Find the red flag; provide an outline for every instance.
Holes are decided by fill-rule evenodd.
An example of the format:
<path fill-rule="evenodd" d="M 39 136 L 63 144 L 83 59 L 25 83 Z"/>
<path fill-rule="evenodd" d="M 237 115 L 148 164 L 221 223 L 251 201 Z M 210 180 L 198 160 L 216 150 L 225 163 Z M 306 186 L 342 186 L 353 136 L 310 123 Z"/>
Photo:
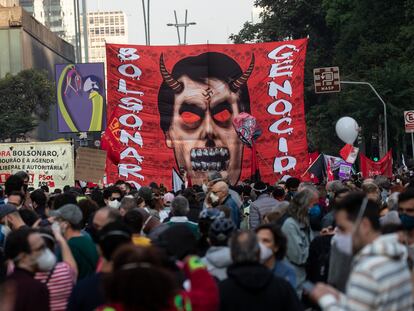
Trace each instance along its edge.
<path fill-rule="evenodd" d="M 391 178 L 392 176 L 392 166 L 393 162 L 392 155 L 392 150 L 390 150 L 382 159 L 377 162 L 371 160 L 361 153 L 360 158 L 360 164 L 362 176 L 365 178 L 372 178 L 378 175 L 382 175 Z"/>
<path fill-rule="evenodd" d="M 111 122 L 107 127 L 101 139 L 101 146 L 102 150 L 106 150 L 108 158 L 112 161 L 114 165 L 118 165 L 120 161 L 120 156 L 122 145 L 119 141 L 116 134 L 119 130 L 119 123 L 118 118 L 113 118 Z"/>
<path fill-rule="evenodd" d="M 357 157 L 359 150 L 359 148 L 357 148 L 350 144 L 346 144 L 340 151 L 340 154 L 343 159 L 348 163 L 353 164 L 355 161 Z"/>

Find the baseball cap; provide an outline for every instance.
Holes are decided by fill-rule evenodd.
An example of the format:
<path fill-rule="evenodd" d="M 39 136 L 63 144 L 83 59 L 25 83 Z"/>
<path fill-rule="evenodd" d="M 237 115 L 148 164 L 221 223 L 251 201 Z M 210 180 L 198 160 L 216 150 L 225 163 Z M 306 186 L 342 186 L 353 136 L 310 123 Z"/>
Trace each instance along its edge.
<path fill-rule="evenodd" d="M 4 204 L 0 205 L 0 218 L 2 218 L 11 213 L 16 212 L 17 212 L 17 208 L 14 205 L 10 204 Z"/>
<path fill-rule="evenodd" d="M 71 224 L 76 225 L 82 222 L 83 217 L 82 213 L 80 209 L 77 205 L 73 204 L 66 204 L 61 207 L 57 210 L 51 211 L 50 214 L 51 216 L 63 219 L 63 220 L 67 221 Z"/>
<path fill-rule="evenodd" d="M 223 180 L 223 178 L 220 172 L 216 171 L 212 171 L 208 173 L 208 181 L 211 182 L 217 182 Z"/>

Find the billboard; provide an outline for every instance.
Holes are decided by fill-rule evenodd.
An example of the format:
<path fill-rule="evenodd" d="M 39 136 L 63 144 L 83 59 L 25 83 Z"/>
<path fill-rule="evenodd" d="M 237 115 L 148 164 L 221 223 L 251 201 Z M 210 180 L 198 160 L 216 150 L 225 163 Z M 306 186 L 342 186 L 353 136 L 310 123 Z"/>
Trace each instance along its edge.
<path fill-rule="evenodd" d="M 4 143 L 0 144 L 0 183 L 3 185 L 9 176 L 23 170 L 28 173 L 30 177 L 29 183 L 29 187 L 38 188 L 46 184 L 52 190 L 56 188 L 62 189 L 65 185 L 74 186 L 74 158 L 73 145 L 69 142 L 52 141 L 52 142 L 16 143 Z"/>
<path fill-rule="evenodd" d="M 147 185 L 152 181 L 171 185 L 172 170 L 186 172 L 193 184 L 202 184 L 210 171 L 219 171 L 233 184 L 250 176 L 251 150 L 240 141 L 232 124 L 233 119 L 244 111 L 253 115 L 264 132 L 256 142 L 259 168 L 263 181 L 274 182 L 283 175 L 299 176 L 307 168 L 308 158 L 303 97 L 304 68 L 307 39 L 255 44 L 231 45 L 145 46 L 107 44 L 108 119 L 107 128 L 102 140 L 108 151 L 106 171 L 108 182 L 124 179 L 138 186 Z"/>
<path fill-rule="evenodd" d="M 55 69 L 57 101 L 58 127 L 58 133 L 79 132 L 99 132 L 104 130 L 106 125 L 106 109 L 104 67 L 103 63 L 86 63 L 84 64 L 56 64 Z"/>

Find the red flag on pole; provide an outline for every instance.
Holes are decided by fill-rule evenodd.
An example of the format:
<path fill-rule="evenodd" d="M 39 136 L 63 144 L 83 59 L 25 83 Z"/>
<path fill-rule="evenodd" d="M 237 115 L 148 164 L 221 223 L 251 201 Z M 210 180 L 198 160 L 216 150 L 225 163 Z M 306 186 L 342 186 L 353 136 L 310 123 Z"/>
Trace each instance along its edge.
<path fill-rule="evenodd" d="M 117 118 L 113 118 L 111 123 L 107 127 L 101 139 L 101 146 L 102 150 L 106 150 L 108 157 L 114 165 L 118 165 L 120 161 L 120 156 L 122 145 L 117 137 L 116 133 L 119 132 L 119 122 Z"/>
<path fill-rule="evenodd" d="M 393 162 L 392 155 L 392 150 L 390 150 L 384 157 L 377 162 L 371 160 L 364 155 L 360 153 L 360 164 L 362 176 L 365 178 L 372 178 L 378 175 L 382 175 L 391 178 L 392 176 L 392 166 Z"/>

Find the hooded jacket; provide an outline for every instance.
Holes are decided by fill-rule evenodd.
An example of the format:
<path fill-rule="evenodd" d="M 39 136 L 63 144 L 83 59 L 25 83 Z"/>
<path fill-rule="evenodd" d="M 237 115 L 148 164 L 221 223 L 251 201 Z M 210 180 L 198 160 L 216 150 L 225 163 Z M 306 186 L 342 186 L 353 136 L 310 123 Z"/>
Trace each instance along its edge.
<path fill-rule="evenodd" d="M 219 283 L 220 297 L 221 300 L 220 305 L 220 311 L 249 311 L 253 310 L 257 311 L 278 310 L 290 310 L 288 311 L 302 310 L 302 307 L 296 295 L 294 290 L 288 282 L 283 279 L 274 276 L 272 272 L 264 266 L 258 263 L 248 263 L 240 264 L 232 264 L 227 270 L 228 278 Z"/>
<path fill-rule="evenodd" d="M 413 303 L 411 278 L 407 263 L 407 254 L 406 247 L 398 242 L 398 236 L 395 234 L 388 234 L 379 237 L 365 247 L 354 257 L 353 266 L 346 289 L 346 295 L 341 294 L 339 300 L 332 299 L 321 305 L 323 310 L 334 311 L 351 310 L 355 311 L 370 310 L 380 311 L 393 310 L 395 311 L 412 310 Z"/>
<path fill-rule="evenodd" d="M 207 269 L 211 275 L 221 281 L 227 278 L 227 267 L 231 265 L 232 261 L 229 247 L 223 246 L 211 246 L 207 251 L 205 257 L 202 258 L 202 262 L 206 265 Z"/>

